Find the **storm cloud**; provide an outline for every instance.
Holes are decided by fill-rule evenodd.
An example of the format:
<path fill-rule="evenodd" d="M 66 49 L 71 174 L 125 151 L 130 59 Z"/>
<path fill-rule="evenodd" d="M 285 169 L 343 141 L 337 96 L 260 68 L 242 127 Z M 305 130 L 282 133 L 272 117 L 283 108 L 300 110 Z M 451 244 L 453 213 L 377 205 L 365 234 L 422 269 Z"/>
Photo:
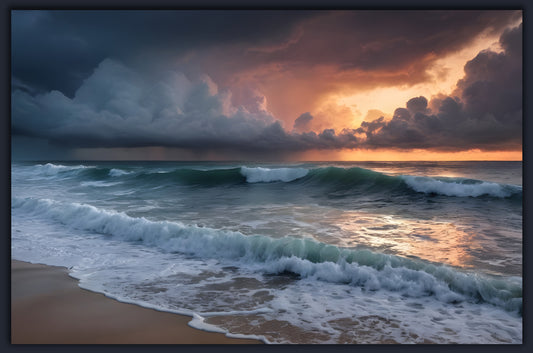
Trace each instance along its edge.
<path fill-rule="evenodd" d="M 423 149 L 455 151 L 477 148 L 485 150 L 521 149 L 522 123 L 522 26 L 503 31 L 521 18 L 521 11 L 148 11 L 12 11 L 12 37 L 11 124 L 13 136 L 52 142 L 59 148 L 125 148 L 158 146 L 194 150 L 240 150 L 278 153 L 299 151 L 366 148 Z M 425 95 L 412 98 L 394 112 L 392 119 L 381 118 L 350 126 L 345 107 L 343 117 L 332 115 L 336 110 L 314 111 L 309 108 L 325 93 L 412 85 L 428 80 L 428 71 L 438 58 L 458 51 L 480 36 L 503 32 L 500 41 L 501 52 L 484 50 L 466 64 L 464 76 L 450 95 Z"/>
<path fill-rule="evenodd" d="M 313 116 L 308 112 L 302 114 L 296 119 L 295 119 L 293 127 L 293 131 L 304 131 L 309 128 L 309 124 L 313 118 Z"/>
<path fill-rule="evenodd" d="M 238 74 L 261 68 L 272 75 L 272 70 L 287 74 L 289 70 L 312 70 L 319 66 L 331 66 L 334 73 L 342 73 L 335 87 L 346 83 L 341 78 L 349 72 L 380 72 L 379 80 L 417 82 L 426 78 L 426 70 L 436 58 L 465 46 L 481 33 L 496 33 L 521 16 L 521 11 L 254 11 L 250 10 L 230 11 L 215 10 L 141 11 L 93 10 L 73 11 L 36 11 L 14 10 L 12 14 L 12 74 L 20 81 L 45 91 L 58 90 L 70 97 L 100 62 L 107 58 L 118 60 L 130 66 L 149 65 L 172 65 L 177 62 L 183 67 L 191 65 L 187 58 L 203 66 L 201 72 L 208 73 L 219 85 L 226 85 Z M 371 85 L 376 84 L 376 75 L 364 75 Z"/>
<path fill-rule="evenodd" d="M 207 75 L 195 82 L 190 80 L 180 72 L 167 72 L 157 79 L 145 76 L 114 60 L 105 59 L 70 99 L 58 90 L 33 96 L 23 90 L 15 90 L 12 95 L 12 130 L 14 134 L 49 139 L 70 147 L 121 147 L 162 146 L 197 149 L 227 148 L 261 150 L 304 150 L 314 148 L 332 149 L 350 146 L 355 147 L 356 138 L 344 132 L 337 135 L 331 128 L 320 133 L 289 134 L 281 125 L 259 102 L 253 111 L 231 105 L 231 92 L 218 90 L 217 86 Z"/>
<path fill-rule="evenodd" d="M 412 149 L 418 148 L 442 150 L 465 150 L 477 148 L 486 150 L 497 149 L 521 149 L 522 142 L 522 25 L 505 32 L 499 40 L 503 51 L 499 53 L 487 50 L 481 52 L 465 65 L 465 76 L 457 84 L 456 96 L 442 96 L 434 98 L 429 104 L 425 97 L 416 97 L 408 101 L 405 108 L 397 108 L 393 117 L 388 123 L 382 118 L 369 122 L 364 122 L 357 131 L 366 135 L 365 146 L 369 148 L 387 148 Z"/>
<path fill-rule="evenodd" d="M 58 90 L 70 97 L 99 63 L 108 58 L 134 65 L 141 65 L 148 59 L 165 61 L 190 52 L 212 47 L 237 45 L 246 46 L 254 45 L 267 46 L 284 41 L 298 21 L 320 14 L 312 11 L 277 12 L 267 11 L 180 10 L 176 11 L 145 10 L 141 11 L 97 10 L 42 11 L 22 10 L 13 10 L 12 15 L 12 74 L 19 80 L 42 90 Z"/>

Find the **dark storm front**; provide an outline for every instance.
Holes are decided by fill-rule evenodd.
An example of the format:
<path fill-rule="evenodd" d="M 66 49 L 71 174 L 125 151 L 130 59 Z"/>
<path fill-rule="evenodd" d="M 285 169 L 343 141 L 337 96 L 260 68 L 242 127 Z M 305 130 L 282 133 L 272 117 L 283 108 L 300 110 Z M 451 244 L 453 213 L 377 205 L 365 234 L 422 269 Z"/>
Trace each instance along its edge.
<path fill-rule="evenodd" d="M 51 163 L 19 163 L 12 165 L 12 258 L 72 267 L 72 275 L 80 279 L 82 286 L 128 302 L 193 316 L 193 326 L 259 337 L 266 342 L 325 343 L 423 343 L 518 343 L 522 342 L 522 162 L 302 163 L 295 164 L 107 162 Z"/>

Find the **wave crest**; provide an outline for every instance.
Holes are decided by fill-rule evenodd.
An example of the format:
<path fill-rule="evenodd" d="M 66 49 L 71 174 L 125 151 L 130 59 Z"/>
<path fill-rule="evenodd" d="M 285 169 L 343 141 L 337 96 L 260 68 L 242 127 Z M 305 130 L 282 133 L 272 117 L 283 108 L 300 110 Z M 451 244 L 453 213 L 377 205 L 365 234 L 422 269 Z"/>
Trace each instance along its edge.
<path fill-rule="evenodd" d="M 499 198 L 522 197 L 522 186 L 459 178 L 450 178 L 428 177 L 408 175 L 398 176 L 389 175 L 371 170 L 357 167 L 348 168 L 330 167 L 324 167 L 311 169 L 292 167 L 277 168 L 251 167 L 242 166 L 233 168 L 204 170 L 188 168 L 177 168 L 166 171 L 146 169 L 132 171 L 127 169 L 86 166 L 82 165 L 74 166 L 57 165 L 49 163 L 45 165 L 36 165 L 34 171 L 40 175 L 78 178 L 82 181 L 99 181 L 114 177 L 126 177 L 129 183 L 151 183 L 159 186 L 179 184 L 209 187 L 223 185 L 235 185 L 280 182 L 290 183 L 295 187 L 323 187 L 332 189 L 336 192 L 348 191 L 347 196 L 352 191 L 359 193 L 395 193 L 396 195 L 407 194 L 414 192 L 454 197 L 474 197 L 487 196 Z"/>
<path fill-rule="evenodd" d="M 275 238 L 260 235 L 246 236 L 241 233 L 226 231 L 167 221 L 151 221 L 147 219 L 131 217 L 124 213 L 100 209 L 90 205 L 73 203 L 64 203 L 48 199 L 16 198 L 12 198 L 12 208 L 28 213 L 52 219 L 75 229 L 86 230 L 115 237 L 127 241 L 139 241 L 148 246 L 159 247 L 162 251 L 187 253 L 204 258 L 214 258 L 237 262 L 241 266 L 272 273 L 292 272 L 300 276 L 330 282 L 359 286 L 371 291 L 384 290 L 399 292 L 406 296 L 415 297 L 433 296 L 443 302 L 460 302 L 466 300 L 491 303 L 511 311 L 522 312 L 522 289 L 521 278 L 507 281 L 500 279 L 461 272 L 445 266 L 438 266 L 425 262 L 363 250 L 341 248 L 306 238 L 283 237 Z"/>
<path fill-rule="evenodd" d="M 428 177 L 408 176 L 402 176 L 402 178 L 409 187 L 418 192 L 439 194 L 447 196 L 468 197 L 478 197 L 483 195 L 487 195 L 501 198 L 505 198 L 521 192 L 521 187 L 481 181 L 470 180 L 466 179 L 446 181 Z"/>
<path fill-rule="evenodd" d="M 114 168 L 110 170 L 108 175 L 112 177 L 117 177 L 130 174 L 132 173 L 124 170 Z"/>
<path fill-rule="evenodd" d="M 40 164 L 35 165 L 35 167 L 39 173 L 41 173 L 47 176 L 54 176 L 60 173 L 64 172 L 73 171 L 77 171 L 83 169 L 90 168 L 92 167 L 81 165 L 73 166 L 59 165 L 51 163 L 48 163 L 44 165 Z"/>
<path fill-rule="evenodd" d="M 275 181 L 290 182 L 299 179 L 306 176 L 310 170 L 303 168 L 276 168 L 272 169 L 260 167 L 251 168 L 242 166 L 240 171 L 243 176 L 246 177 L 246 181 L 249 183 L 268 182 L 277 182 Z"/>

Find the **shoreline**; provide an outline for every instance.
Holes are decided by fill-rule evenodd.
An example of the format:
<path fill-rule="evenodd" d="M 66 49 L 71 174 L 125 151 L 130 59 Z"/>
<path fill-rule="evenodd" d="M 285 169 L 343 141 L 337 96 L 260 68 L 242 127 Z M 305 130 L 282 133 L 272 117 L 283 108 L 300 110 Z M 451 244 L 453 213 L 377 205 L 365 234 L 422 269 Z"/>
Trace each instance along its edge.
<path fill-rule="evenodd" d="M 69 276 L 67 268 L 25 262 L 11 259 L 11 344 L 263 344 L 260 340 L 229 338 L 225 334 L 205 331 L 193 328 L 188 325 L 192 317 L 150 309 L 133 304 L 119 302 L 102 294 L 79 288 L 77 280 Z"/>

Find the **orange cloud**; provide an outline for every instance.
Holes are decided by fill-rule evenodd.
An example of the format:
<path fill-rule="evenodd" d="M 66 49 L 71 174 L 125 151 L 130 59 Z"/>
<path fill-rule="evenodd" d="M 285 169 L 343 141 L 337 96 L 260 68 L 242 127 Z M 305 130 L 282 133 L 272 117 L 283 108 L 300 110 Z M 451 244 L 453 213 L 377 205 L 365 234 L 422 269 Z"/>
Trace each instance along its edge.
<path fill-rule="evenodd" d="M 290 130 L 295 119 L 307 111 L 316 118 L 320 112 L 331 111 L 331 100 L 337 99 L 339 105 L 349 107 L 355 116 L 351 119 L 330 117 L 335 121 L 329 128 L 341 129 L 343 121 L 360 120 L 371 109 L 378 109 L 392 115 L 395 108 L 403 105 L 409 98 L 422 95 L 428 97 L 440 93 L 449 94 L 463 74 L 463 66 L 481 50 L 491 47 L 505 28 L 521 17 L 520 11 L 473 12 L 463 11 L 410 11 L 398 12 L 376 11 L 329 11 L 302 21 L 284 38 L 277 44 L 259 45 L 242 48 L 238 45 L 218 48 L 209 55 L 205 66 L 211 68 L 209 74 L 221 85 L 237 90 L 255 87 L 268 98 L 268 110 Z M 246 101 L 237 101 L 238 93 L 235 97 L 237 105 Z M 314 119 L 315 124 L 322 119 Z"/>

